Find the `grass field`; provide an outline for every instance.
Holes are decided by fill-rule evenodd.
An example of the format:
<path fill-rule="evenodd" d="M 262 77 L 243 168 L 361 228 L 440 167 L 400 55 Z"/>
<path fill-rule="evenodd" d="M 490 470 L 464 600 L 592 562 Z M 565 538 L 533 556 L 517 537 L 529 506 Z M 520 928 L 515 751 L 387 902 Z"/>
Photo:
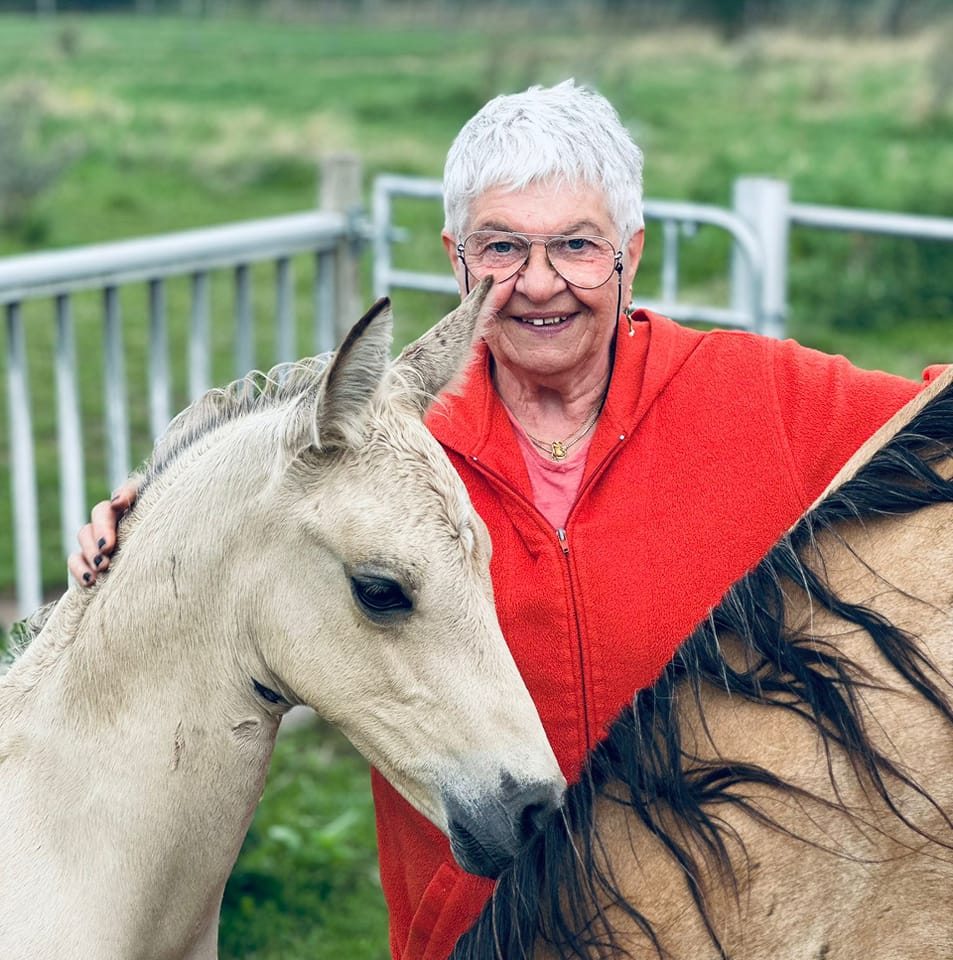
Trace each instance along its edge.
<path fill-rule="evenodd" d="M 14 116 L 24 137 L 15 158 L 29 170 L 57 160 L 64 168 L 48 187 L 0 229 L 0 254 L 143 235 L 304 209 L 315 204 L 317 160 L 328 151 L 359 152 L 369 179 L 381 171 L 439 177 L 444 153 L 458 127 L 491 95 L 575 76 L 608 94 L 646 152 L 646 195 L 728 205 L 735 177 L 761 173 L 790 181 L 794 200 L 953 216 L 953 75 L 948 62 L 953 25 L 899 41 L 826 35 L 758 34 L 726 46 L 698 30 L 643 33 L 636 24 L 603 23 L 580 7 L 572 22 L 520 18 L 501 9 L 461 22 L 401 22 L 376 30 L 340 20 L 277 21 L 0 17 L 0 141 Z M 221 955 L 267 960 L 323 957 L 380 958 L 386 955 L 386 923 L 375 876 L 366 768 L 336 736 L 304 731 L 282 741 L 262 807 L 226 897 Z M 952 354 L 953 250 L 945 246 L 797 231 L 792 236 L 789 331 L 806 344 L 846 354 L 858 363 L 916 377 L 923 365 Z M 62 582 L 53 437 L 55 403 L 49 369 L 54 330 L 48 304 L 31 307 L 29 334 L 43 515 L 44 577 L 52 588 Z M 91 501 L 106 493 L 99 408 L 102 389 L 98 305 L 92 296 L 75 304 Z M 704 232 L 685 244 L 682 267 L 689 294 L 706 301 L 725 297 L 726 242 Z M 398 253 L 403 262 L 442 269 L 439 210 L 409 202 L 398 211 L 414 240 Z M 0 393 L 0 592 L 12 583 L 5 393 Z M 400 293 L 395 296 L 401 342 L 410 338 L 450 307 L 450 300 Z M 144 291 L 131 291 L 124 305 L 131 383 L 138 383 L 145 358 Z M 185 290 L 169 292 L 173 358 L 183 358 Z M 148 452 L 145 396 L 134 390 L 130 397 L 136 457 Z M 216 322 L 216 378 L 232 377 L 228 325 Z M 259 363 L 270 363 L 269 295 L 259 293 Z M 652 236 L 635 295 L 654 293 L 659 256 Z M 176 403 L 184 402 L 184 363 L 177 361 Z"/>
<path fill-rule="evenodd" d="M 219 947 L 221 960 L 384 960 L 388 955 L 385 911 L 378 876 L 367 764 L 334 729 L 317 723 L 280 736 L 264 796 L 225 894 Z"/>

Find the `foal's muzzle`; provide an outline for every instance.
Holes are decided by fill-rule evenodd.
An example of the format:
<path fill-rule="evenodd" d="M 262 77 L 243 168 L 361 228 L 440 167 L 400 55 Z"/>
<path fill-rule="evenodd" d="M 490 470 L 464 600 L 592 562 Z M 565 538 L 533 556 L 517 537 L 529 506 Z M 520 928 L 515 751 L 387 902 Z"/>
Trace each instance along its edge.
<path fill-rule="evenodd" d="M 497 791 L 476 801 L 464 802 L 447 793 L 444 798 L 448 819 L 451 850 L 459 865 L 469 873 L 494 878 L 508 866 L 521 847 L 543 828 L 549 819 L 560 808 L 566 784 L 550 780 L 521 783 L 505 772 Z"/>

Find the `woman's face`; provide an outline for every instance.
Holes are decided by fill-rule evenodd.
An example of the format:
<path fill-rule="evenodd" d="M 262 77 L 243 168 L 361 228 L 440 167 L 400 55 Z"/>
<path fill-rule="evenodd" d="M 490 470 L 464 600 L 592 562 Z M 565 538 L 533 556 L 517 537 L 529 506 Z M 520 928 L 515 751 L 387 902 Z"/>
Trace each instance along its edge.
<path fill-rule="evenodd" d="M 571 373 L 582 376 L 605 365 L 617 326 L 618 276 L 614 271 L 606 283 L 591 290 L 570 286 L 549 264 L 543 244 L 533 244 L 528 262 L 516 275 L 497 285 L 491 295 L 497 312 L 483 333 L 496 362 L 509 368 L 516 375 L 543 382 Z M 517 191 L 491 188 L 471 204 L 467 234 L 487 229 L 534 235 L 585 235 L 606 237 L 617 250 L 621 239 L 609 215 L 602 190 L 541 182 Z M 627 243 L 623 252 L 622 307 L 627 303 L 642 247 L 641 230 Z M 444 234 L 443 241 L 454 267 L 462 293 L 465 288 L 465 273 L 456 253 L 456 244 L 465 240 Z"/>

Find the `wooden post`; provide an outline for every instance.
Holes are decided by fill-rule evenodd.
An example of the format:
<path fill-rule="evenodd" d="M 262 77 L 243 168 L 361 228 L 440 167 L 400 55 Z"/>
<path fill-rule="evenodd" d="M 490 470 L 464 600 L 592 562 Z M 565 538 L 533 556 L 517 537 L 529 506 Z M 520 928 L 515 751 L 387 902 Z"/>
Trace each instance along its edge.
<path fill-rule="evenodd" d="M 319 206 L 323 210 L 345 214 L 350 224 L 354 227 L 362 210 L 362 166 L 359 156 L 352 154 L 333 154 L 322 158 Z M 334 285 L 335 299 L 333 324 L 336 344 L 340 343 L 349 329 L 362 315 L 359 279 L 360 239 L 352 234 L 341 239 L 336 252 Z"/>

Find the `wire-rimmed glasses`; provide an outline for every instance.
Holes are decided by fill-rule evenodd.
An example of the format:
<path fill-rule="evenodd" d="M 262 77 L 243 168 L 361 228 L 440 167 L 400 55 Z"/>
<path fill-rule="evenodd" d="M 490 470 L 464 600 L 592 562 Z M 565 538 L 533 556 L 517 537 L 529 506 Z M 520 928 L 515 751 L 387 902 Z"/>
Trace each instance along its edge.
<path fill-rule="evenodd" d="M 621 274 L 622 251 L 615 248 L 611 241 L 603 237 L 583 235 L 529 235 L 506 231 L 482 230 L 470 234 L 457 247 L 457 253 L 465 268 L 467 293 L 471 274 L 477 281 L 491 275 L 496 283 L 505 282 L 519 272 L 528 261 L 533 244 L 540 243 L 544 246 L 549 264 L 568 284 L 581 289 L 593 289 L 603 285 L 616 273 Z"/>

